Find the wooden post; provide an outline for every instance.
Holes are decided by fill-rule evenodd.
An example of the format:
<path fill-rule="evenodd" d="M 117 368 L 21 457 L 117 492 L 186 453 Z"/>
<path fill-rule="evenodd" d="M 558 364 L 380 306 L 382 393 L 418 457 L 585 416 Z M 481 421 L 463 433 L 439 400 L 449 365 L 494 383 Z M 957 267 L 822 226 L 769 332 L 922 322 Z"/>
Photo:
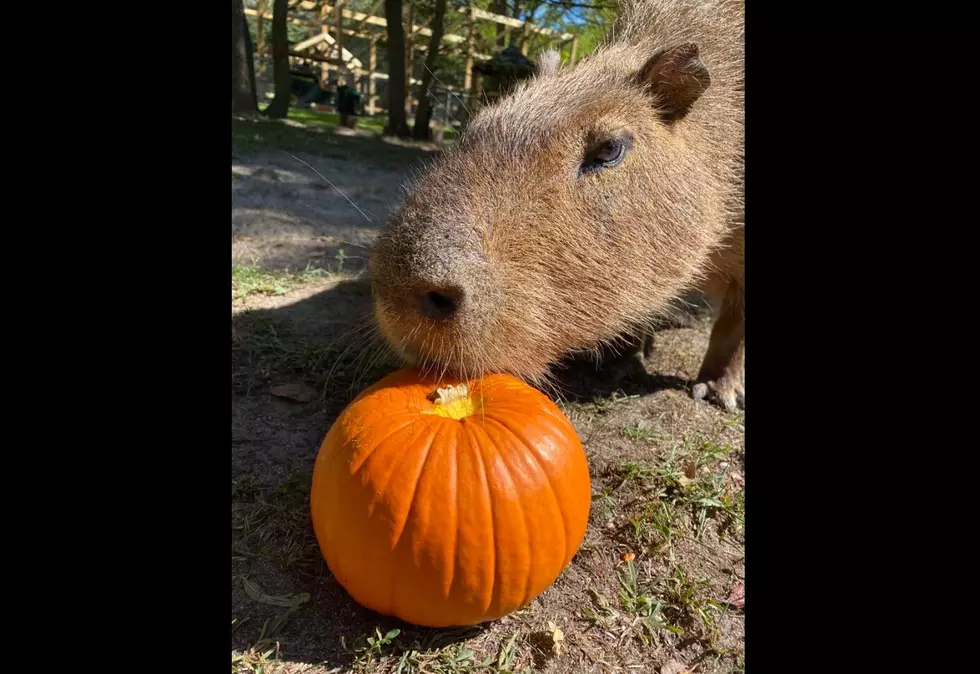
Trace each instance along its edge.
<path fill-rule="evenodd" d="M 470 94 L 472 82 L 472 69 L 473 65 L 475 22 L 472 12 L 472 7 L 470 8 L 469 25 L 466 47 L 466 55 L 464 79 L 464 91 Z"/>
<path fill-rule="evenodd" d="M 522 55 L 526 57 L 528 53 L 530 35 L 529 26 L 530 26 L 529 22 L 525 22 L 520 31 L 520 39 L 521 43 L 520 48 Z"/>
<path fill-rule="evenodd" d="M 336 0 L 335 11 L 336 37 L 336 58 L 343 60 L 343 7 L 345 0 Z M 340 66 L 339 70 L 339 74 L 343 75 L 345 68 Z"/>
<path fill-rule="evenodd" d="M 473 96 L 471 98 L 470 110 L 474 112 L 482 107 L 483 102 L 482 97 L 483 90 L 482 85 L 482 73 L 476 72 L 474 76 Z"/>
<path fill-rule="evenodd" d="M 574 65 L 576 60 L 577 44 L 577 36 L 574 36 L 571 41 L 570 56 L 569 65 Z"/>
<path fill-rule="evenodd" d="M 377 36 L 372 36 L 370 42 L 368 80 L 367 105 L 366 110 L 369 115 L 374 115 L 377 110 L 375 105 L 376 99 L 375 90 L 375 81 L 374 77 L 377 63 L 376 52 Z"/>
<path fill-rule="evenodd" d="M 320 66 L 321 70 L 320 84 L 321 88 L 325 90 L 327 88 L 329 80 L 329 65 L 325 62 L 321 62 Z M 327 7 L 326 2 L 322 4 L 320 12 L 321 32 L 328 33 L 327 18 Z M 326 54 L 329 58 L 329 47 L 326 47 Z"/>

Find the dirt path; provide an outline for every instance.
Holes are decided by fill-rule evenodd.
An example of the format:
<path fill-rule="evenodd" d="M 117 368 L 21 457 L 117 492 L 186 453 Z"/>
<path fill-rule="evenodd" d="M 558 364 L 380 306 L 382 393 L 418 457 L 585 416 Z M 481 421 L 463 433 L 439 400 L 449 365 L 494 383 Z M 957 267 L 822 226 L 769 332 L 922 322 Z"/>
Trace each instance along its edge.
<path fill-rule="evenodd" d="M 345 155 L 327 157 L 304 153 L 270 151 L 245 155 L 232 159 L 232 265 L 256 265 L 268 269 L 294 269 L 312 268 L 356 270 L 364 266 L 365 249 L 400 198 L 407 168 L 406 159 L 420 164 L 430 153 L 418 150 L 381 146 L 378 140 L 352 140 L 352 149 Z M 344 250 L 341 261 L 337 253 Z"/>

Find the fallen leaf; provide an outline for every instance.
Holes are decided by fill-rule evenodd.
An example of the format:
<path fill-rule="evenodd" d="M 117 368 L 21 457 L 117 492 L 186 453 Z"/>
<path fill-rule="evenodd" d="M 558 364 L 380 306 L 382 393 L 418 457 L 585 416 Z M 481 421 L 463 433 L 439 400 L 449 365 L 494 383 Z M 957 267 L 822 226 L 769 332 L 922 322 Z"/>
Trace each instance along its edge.
<path fill-rule="evenodd" d="M 685 476 L 692 480 L 697 477 L 697 466 L 694 460 L 689 459 L 685 462 L 684 467 L 684 472 Z"/>
<path fill-rule="evenodd" d="M 697 466 L 695 460 L 690 459 L 685 462 L 683 468 L 683 475 L 677 481 L 683 486 L 688 486 L 696 480 L 697 476 Z"/>
<path fill-rule="evenodd" d="M 287 608 L 293 608 L 310 600 L 310 593 L 301 593 L 296 595 L 286 596 L 274 596 L 266 594 L 260 586 L 246 578 L 243 581 L 245 592 L 254 600 L 261 603 Z"/>
<path fill-rule="evenodd" d="M 316 390 L 302 383 L 289 383 L 274 387 L 269 391 L 274 396 L 304 403 L 310 402 L 316 399 L 318 395 Z"/>
<path fill-rule="evenodd" d="M 744 608 L 744 584 L 740 583 L 734 586 L 727 601 L 731 605 L 740 608 Z"/>
<path fill-rule="evenodd" d="M 687 666 L 682 663 L 675 661 L 669 661 L 660 667 L 660 674 L 693 674 L 693 669 L 688 669 Z"/>
<path fill-rule="evenodd" d="M 564 641 L 564 632 L 554 623 L 549 621 L 548 626 L 551 633 L 552 647 L 555 654 L 560 654 L 563 646 L 562 642 Z"/>

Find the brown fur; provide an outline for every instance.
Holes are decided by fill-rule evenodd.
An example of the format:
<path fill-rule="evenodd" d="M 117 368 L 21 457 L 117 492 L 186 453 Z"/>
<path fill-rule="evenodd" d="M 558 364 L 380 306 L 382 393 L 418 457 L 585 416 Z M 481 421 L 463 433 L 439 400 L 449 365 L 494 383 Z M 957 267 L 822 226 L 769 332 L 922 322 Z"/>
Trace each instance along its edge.
<path fill-rule="evenodd" d="M 370 261 L 376 300 L 376 315 L 382 335 L 408 360 L 468 374 L 502 370 L 541 384 L 550 364 L 570 352 L 592 349 L 625 333 L 639 333 L 679 295 L 701 285 L 722 305 L 694 394 L 700 399 L 711 392 L 730 410 L 745 399 L 741 376 L 744 348 L 743 101 L 743 0 L 628 0 L 609 43 L 573 68 L 559 68 L 549 56 L 537 76 L 472 119 L 462 142 L 417 179 L 405 201 L 380 236 Z M 631 134 L 634 142 L 621 164 L 590 175 L 577 174 L 584 155 L 598 143 L 620 131 Z M 431 290 L 457 301 L 457 312 L 449 318 L 431 319 L 420 310 L 420 298 Z"/>

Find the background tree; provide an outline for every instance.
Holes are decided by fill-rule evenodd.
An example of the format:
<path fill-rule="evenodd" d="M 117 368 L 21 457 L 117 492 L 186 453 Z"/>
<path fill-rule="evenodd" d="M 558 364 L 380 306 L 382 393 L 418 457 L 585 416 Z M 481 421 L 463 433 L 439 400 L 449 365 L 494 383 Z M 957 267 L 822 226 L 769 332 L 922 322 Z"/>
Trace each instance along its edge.
<path fill-rule="evenodd" d="M 422 77 L 422 90 L 419 97 L 419 104 L 416 114 L 413 131 L 414 138 L 427 141 L 430 137 L 430 122 L 433 109 L 433 102 L 431 92 L 434 77 L 434 73 L 438 67 L 438 57 L 443 34 L 447 0 L 435 0 L 435 12 L 430 27 L 432 33 L 426 57 L 424 71 Z"/>
<path fill-rule="evenodd" d="M 275 119 L 286 118 L 291 96 L 291 77 L 288 56 L 287 16 L 288 6 L 287 0 L 274 0 L 273 7 L 272 40 L 273 73 L 275 89 L 275 97 L 265 111 L 266 116 Z"/>
<path fill-rule="evenodd" d="M 268 0 L 256 0 L 255 5 L 258 14 L 255 20 L 256 25 L 255 48 L 255 53 L 257 57 L 264 56 L 266 44 L 265 29 L 265 22 L 264 15 L 268 8 Z M 259 61 L 257 71 L 261 76 L 265 70 L 265 62 Z"/>
<path fill-rule="evenodd" d="M 232 0 L 232 113 L 247 116 L 255 116 L 258 112 L 251 41 L 244 13 L 244 8 L 242 0 Z"/>
<path fill-rule="evenodd" d="M 405 34 L 402 19 L 402 0 L 384 0 L 386 24 L 388 67 L 388 93 L 389 97 L 388 112 L 388 122 L 384 130 L 384 134 L 402 137 L 410 136 L 406 111 L 406 51 Z"/>

